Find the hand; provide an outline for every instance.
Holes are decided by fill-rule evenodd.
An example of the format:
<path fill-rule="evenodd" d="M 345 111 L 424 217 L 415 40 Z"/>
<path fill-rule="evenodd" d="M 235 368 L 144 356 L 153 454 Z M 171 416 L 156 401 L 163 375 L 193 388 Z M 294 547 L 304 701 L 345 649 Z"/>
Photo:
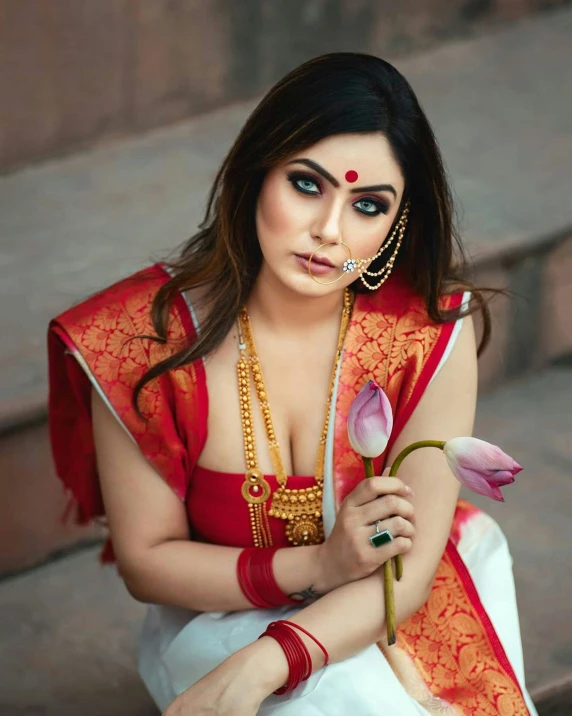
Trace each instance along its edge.
<path fill-rule="evenodd" d="M 161 716 L 255 716 L 261 703 L 253 700 L 241 690 L 226 690 L 216 668 L 174 699 Z"/>
<path fill-rule="evenodd" d="M 323 574 L 323 581 L 329 591 L 350 582 L 367 577 L 384 563 L 398 554 L 403 554 L 410 551 L 415 534 L 413 505 L 405 498 L 413 496 L 413 492 L 398 477 L 388 477 L 390 468 L 386 468 L 382 477 L 365 478 L 345 499 L 340 509 L 332 532 L 324 543 L 318 548 L 317 561 Z M 368 539 L 375 531 L 375 523 L 379 520 L 380 532 L 388 528 L 395 539 L 376 549 Z"/>
<path fill-rule="evenodd" d="M 255 716 L 261 703 L 246 702 L 243 694 L 228 692 L 221 686 L 221 681 L 215 669 L 175 698 L 161 716 Z"/>
<path fill-rule="evenodd" d="M 263 700 L 286 681 L 288 674 L 287 662 L 282 649 L 276 641 L 269 637 L 265 637 L 236 652 L 214 669 L 178 696 L 168 707 L 161 716 L 256 716 Z"/>

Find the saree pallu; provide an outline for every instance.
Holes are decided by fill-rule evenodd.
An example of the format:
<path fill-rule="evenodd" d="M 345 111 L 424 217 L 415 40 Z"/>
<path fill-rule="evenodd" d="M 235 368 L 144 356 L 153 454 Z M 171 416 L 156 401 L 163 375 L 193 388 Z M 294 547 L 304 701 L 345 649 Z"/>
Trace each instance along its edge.
<path fill-rule="evenodd" d="M 537 713 L 525 688 L 522 650 L 510 554 L 502 530 L 489 516 L 462 499 L 458 502 L 449 538 L 428 601 L 421 609 L 397 627 L 397 643 L 388 649 L 374 644 L 350 658 L 319 670 L 290 694 L 267 697 L 258 713 L 286 716 L 339 714 L 380 715 L 440 714 L 517 716 Z M 56 471 L 70 492 L 78 523 L 104 516 L 98 482 L 89 408 L 92 385 L 149 461 L 183 502 L 186 497 L 190 476 L 205 443 L 208 403 L 203 361 L 170 371 L 145 386 L 139 399 L 145 421 L 138 417 L 132 407 L 132 387 L 149 366 L 179 350 L 200 330 L 192 306 L 180 295 L 171 306 L 166 344 L 135 337 L 155 334 L 149 315 L 153 296 L 170 275 L 158 264 L 107 289 L 51 321 L 49 333 L 50 391 L 50 430 Z M 348 444 L 346 420 L 351 402 L 366 380 L 374 379 L 385 389 L 394 410 L 394 431 L 386 452 L 376 462 L 376 474 L 381 474 L 389 450 L 453 347 L 462 319 L 441 326 L 429 322 L 423 303 L 396 271 L 377 293 L 357 296 L 335 383 L 326 450 L 323 505 L 325 535 L 331 532 L 340 503 L 364 476 L 361 461 Z M 139 672 L 160 709 L 235 651 L 257 639 L 270 621 L 291 616 L 299 607 L 222 613 L 199 613 L 173 607 L 150 605 L 142 634 Z M 464 298 L 462 293 L 443 298 L 444 307 L 459 308 Z M 108 541 L 101 560 L 113 561 L 113 550 Z"/>

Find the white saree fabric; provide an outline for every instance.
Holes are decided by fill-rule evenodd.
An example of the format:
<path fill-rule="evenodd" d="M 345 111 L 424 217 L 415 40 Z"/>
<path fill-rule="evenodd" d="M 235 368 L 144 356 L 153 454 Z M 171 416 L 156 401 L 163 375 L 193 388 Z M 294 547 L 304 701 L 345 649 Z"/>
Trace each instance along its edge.
<path fill-rule="evenodd" d="M 167 606 L 149 605 L 140 642 L 139 673 L 160 710 L 164 710 L 173 699 L 225 660 L 228 656 L 257 639 L 271 621 L 292 616 L 299 608 L 285 607 L 280 609 L 233 612 L 200 613 Z M 408 682 L 408 691 L 396 675 L 382 651 L 374 644 L 352 657 L 319 670 L 291 693 L 280 696 L 272 695 L 265 699 L 258 713 L 262 716 L 385 716 L 415 716 L 430 714 L 459 714 L 455 707 L 431 696 L 419 677 L 416 689 Z M 478 593 L 503 645 L 523 691 L 532 716 L 537 713 L 525 688 L 523 658 L 512 568 L 512 560 L 505 537 L 497 523 L 481 512 L 464 529 L 458 549 L 475 583 Z M 335 411 L 331 412 L 328 435 L 325 468 L 323 505 L 325 534 L 330 535 L 335 519 L 332 468 L 334 422 Z M 332 400 L 335 406 L 339 376 L 339 366 Z"/>
<path fill-rule="evenodd" d="M 298 609 L 257 610 L 229 613 L 195 613 L 170 607 L 149 605 L 141 642 L 139 665 L 140 676 L 161 711 L 179 694 L 213 669 L 232 653 L 256 640 L 271 620 L 291 617 Z M 453 707 L 421 691 L 414 697 L 408 693 L 377 646 L 373 645 L 348 659 L 319 670 L 306 682 L 289 694 L 267 697 L 259 710 L 260 716 L 346 716 L 351 713 L 357 716 L 415 716 L 433 714 L 459 714 Z M 531 716 L 539 716 L 525 688 L 523 657 L 512 569 L 512 561 L 505 538 L 497 523 L 482 512 L 468 524 L 458 548 L 522 688 Z"/>

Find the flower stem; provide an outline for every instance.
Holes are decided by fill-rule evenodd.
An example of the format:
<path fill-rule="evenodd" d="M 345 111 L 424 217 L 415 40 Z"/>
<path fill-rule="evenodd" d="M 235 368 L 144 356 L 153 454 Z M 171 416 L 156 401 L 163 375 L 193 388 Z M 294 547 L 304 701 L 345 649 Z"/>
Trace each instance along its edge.
<path fill-rule="evenodd" d="M 385 609 L 386 615 L 387 639 L 389 645 L 395 644 L 396 639 L 395 612 L 394 584 L 393 581 L 393 573 L 391 561 L 390 559 L 383 564 Z M 365 472 L 367 478 L 374 477 L 374 471 L 373 458 L 362 456 Z"/>
<path fill-rule="evenodd" d="M 396 624 L 395 605 L 394 588 L 392 562 L 388 560 L 383 565 L 386 620 L 387 639 L 389 647 L 396 642 Z"/>
<path fill-rule="evenodd" d="M 364 465 L 366 477 L 371 478 L 369 477 L 374 477 L 374 471 L 373 458 L 369 457 L 362 456 L 362 460 Z"/>
<path fill-rule="evenodd" d="M 393 576 L 393 571 L 391 565 L 391 561 L 386 561 L 383 566 L 384 572 L 384 584 L 386 619 L 386 624 L 388 645 L 394 644 L 396 640 L 395 607 Z M 399 468 L 405 457 L 415 450 L 425 447 L 434 447 L 442 450 L 446 441 L 426 440 L 422 440 L 411 444 L 402 450 L 398 455 L 392 465 L 390 471 L 389 476 L 396 476 Z M 396 578 L 399 582 L 403 574 L 403 564 L 402 555 L 395 555 L 394 561 L 396 572 Z M 366 474 L 368 477 L 373 475 L 373 464 L 370 458 L 362 458 L 366 467 Z M 370 468 L 371 474 L 368 474 L 368 467 L 366 464 L 366 459 L 372 463 Z"/>
<path fill-rule="evenodd" d="M 441 449 L 445 446 L 445 441 L 424 440 L 413 443 L 402 450 L 397 457 L 391 467 L 390 476 L 396 476 L 399 468 L 405 457 L 415 450 L 424 447 L 435 447 Z M 394 558 L 396 571 L 396 577 L 399 582 L 403 574 L 403 562 L 402 555 L 398 555 Z"/>
<path fill-rule="evenodd" d="M 435 447 L 442 450 L 446 441 L 428 440 L 421 440 L 423 441 L 418 441 L 411 444 L 402 450 L 398 455 L 391 467 L 390 476 L 396 476 L 399 468 L 405 457 L 415 450 L 424 447 Z"/>

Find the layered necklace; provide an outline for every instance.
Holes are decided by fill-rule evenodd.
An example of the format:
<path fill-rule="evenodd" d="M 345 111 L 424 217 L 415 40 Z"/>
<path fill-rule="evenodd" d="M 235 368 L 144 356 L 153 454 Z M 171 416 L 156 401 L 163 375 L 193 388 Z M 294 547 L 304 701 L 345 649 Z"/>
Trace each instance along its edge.
<path fill-rule="evenodd" d="M 272 547 L 272 539 L 268 516 L 286 521 L 286 535 L 289 542 L 295 546 L 320 544 L 324 539 L 322 512 L 322 504 L 326 442 L 336 373 L 352 311 L 353 294 L 347 287 L 344 292 L 344 303 L 341 318 L 337 348 L 333 365 L 322 433 L 319 441 L 315 472 L 315 485 L 301 489 L 291 489 L 287 487 L 287 478 L 273 424 L 265 385 L 246 306 L 240 310 L 238 323 L 240 356 L 237 365 L 238 386 L 246 466 L 245 480 L 242 486 L 241 493 L 248 506 L 254 547 Z M 272 497 L 270 510 L 266 510 L 266 503 L 271 495 L 271 487 L 258 467 L 252 415 L 250 381 L 251 375 L 254 382 L 256 395 L 261 409 L 271 459 L 278 486 Z"/>

